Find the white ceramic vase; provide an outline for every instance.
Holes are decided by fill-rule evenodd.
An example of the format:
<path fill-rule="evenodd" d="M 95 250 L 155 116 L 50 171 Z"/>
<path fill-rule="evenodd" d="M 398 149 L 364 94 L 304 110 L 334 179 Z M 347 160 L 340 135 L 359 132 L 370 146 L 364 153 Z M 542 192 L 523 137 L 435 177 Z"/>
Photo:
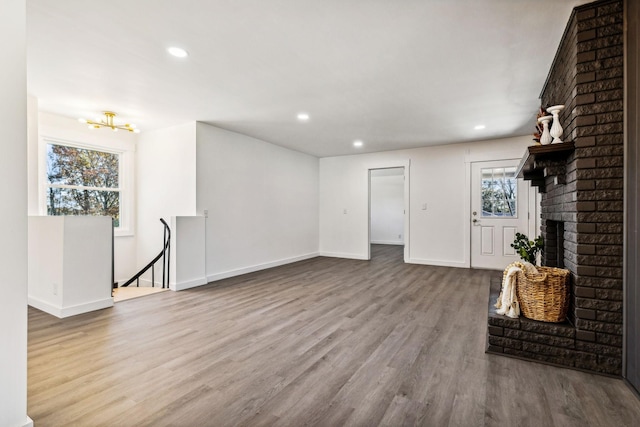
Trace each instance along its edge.
<path fill-rule="evenodd" d="M 542 124 L 543 128 L 543 132 L 541 135 L 540 139 L 540 143 L 543 145 L 547 145 L 551 143 L 552 139 L 549 129 L 548 123 L 552 120 L 552 116 L 544 116 L 539 118 L 538 117 L 538 122 Z"/>
<path fill-rule="evenodd" d="M 559 112 L 563 110 L 566 107 L 563 105 L 550 106 L 552 107 L 547 108 L 547 112 L 551 113 L 553 117 L 553 122 L 552 126 L 550 130 L 550 134 L 553 138 L 552 144 L 561 143 L 563 142 L 561 138 L 563 134 L 563 129 L 560 123 L 559 118 Z"/>

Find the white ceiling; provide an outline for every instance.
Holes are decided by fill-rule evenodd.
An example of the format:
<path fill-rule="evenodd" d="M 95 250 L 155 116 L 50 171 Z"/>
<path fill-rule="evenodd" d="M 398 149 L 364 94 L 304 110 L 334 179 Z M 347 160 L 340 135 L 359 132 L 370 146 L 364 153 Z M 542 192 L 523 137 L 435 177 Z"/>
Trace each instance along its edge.
<path fill-rule="evenodd" d="M 540 92 L 572 8 L 588 1 L 578 0 L 166 0 L 27 0 L 28 56 L 28 92 L 38 98 L 41 110 L 72 117 L 96 118 L 104 110 L 115 110 L 123 121 L 136 123 L 142 132 L 197 120 L 320 157 L 389 150 L 528 134 L 532 132 Z M 171 57 L 165 49 L 173 45 L 185 48 L 191 55 L 182 60 Z M 312 118 L 304 124 L 296 120 L 297 112 L 308 112 Z M 362 149 L 351 146 L 354 139 L 364 140 Z M 473 130 L 479 124 L 487 125 L 484 130 Z"/>

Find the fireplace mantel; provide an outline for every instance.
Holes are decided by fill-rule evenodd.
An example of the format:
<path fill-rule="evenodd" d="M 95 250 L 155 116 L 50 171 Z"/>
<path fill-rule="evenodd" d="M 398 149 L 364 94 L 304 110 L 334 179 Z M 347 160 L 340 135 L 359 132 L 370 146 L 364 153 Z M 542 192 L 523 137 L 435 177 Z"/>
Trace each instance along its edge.
<path fill-rule="evenodd" d="M 544 191 L 545 183 L 545 178 L 549 176 L 555 176 L 559 183 L 562 183 L 567 158 L 575 149 L 573 142 L 565 142 L 560 144 L 538 145 L 528 147 L 517 169 L 517 177 L 522 179 L 531 181 L 532 185 L 538 188 L 539 193 Z"/>

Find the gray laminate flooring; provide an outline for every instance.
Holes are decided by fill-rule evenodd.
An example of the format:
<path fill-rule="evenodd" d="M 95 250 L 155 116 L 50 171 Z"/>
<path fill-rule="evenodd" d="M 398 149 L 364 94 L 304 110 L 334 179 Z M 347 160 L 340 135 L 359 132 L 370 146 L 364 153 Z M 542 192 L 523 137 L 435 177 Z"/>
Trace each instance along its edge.
<path fill-rule="evenodd" d="M 306 426 L 405 426 L 640 426 L 640 402 L 621 380 L 484 353 L 490 271 L 402 264 L 402 246 L 374 246 L 370 262 L 321 257 L 235 278 L 181 292 L 167 292 L 118 303 L 112 308 L 61 320 L 34 309 L 29 310 L 29 358 L 28 413 L 38 426 Z"/>

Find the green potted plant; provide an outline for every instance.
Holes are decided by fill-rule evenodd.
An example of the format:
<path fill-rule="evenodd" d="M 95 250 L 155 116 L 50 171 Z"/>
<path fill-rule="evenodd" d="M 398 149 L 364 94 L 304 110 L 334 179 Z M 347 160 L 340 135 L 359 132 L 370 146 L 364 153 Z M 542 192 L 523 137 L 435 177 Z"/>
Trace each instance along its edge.
<path fill-rule="evenodd" d="M 535 265 L 537 253 L 543 248 L 543 240 L 542 236 L 538 236 L 535 240 L 531 241 L 526 235 L 520 233 L 516 233 L 514 241 L 510 246 L 514 248 L 523 260 Z"/>

